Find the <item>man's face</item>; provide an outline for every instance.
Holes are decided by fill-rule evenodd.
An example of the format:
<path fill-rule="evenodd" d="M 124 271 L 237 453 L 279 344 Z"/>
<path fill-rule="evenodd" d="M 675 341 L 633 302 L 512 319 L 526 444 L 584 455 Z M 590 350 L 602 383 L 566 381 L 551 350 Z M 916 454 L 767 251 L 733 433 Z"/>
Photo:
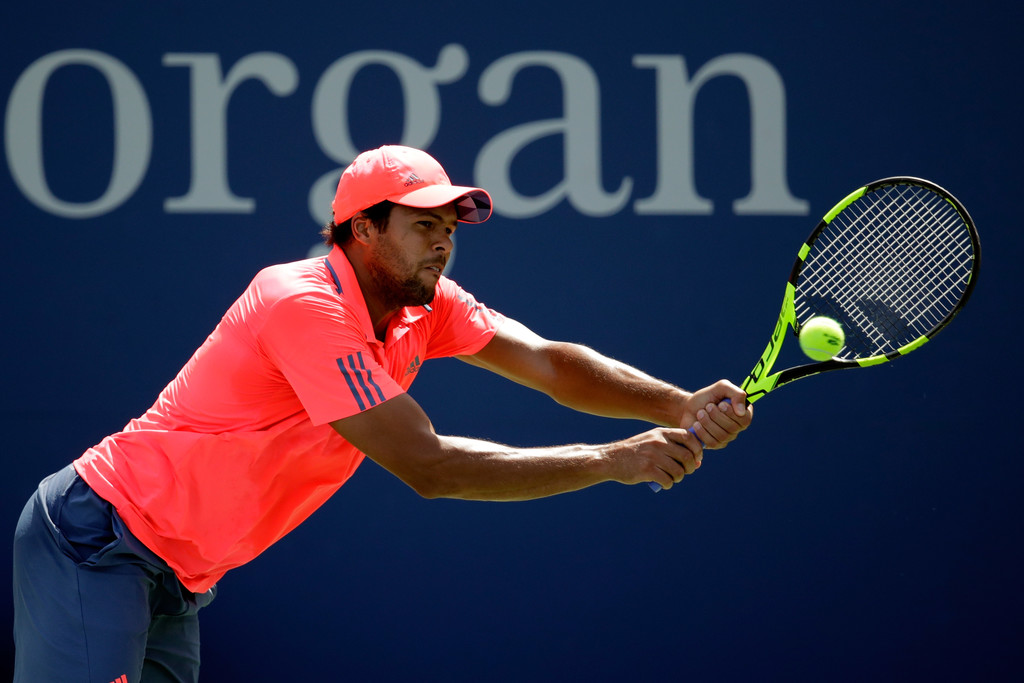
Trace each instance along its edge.
<path fill-rule="evenodd" d="M 369 267 L 379 297 L 390 308 L 428 304 L 433 300 L 437 283 L 450 255 L 453 244 L 451 237 L 457 226 L 457 214 L 453 203 L 442 207 L 419 209 L 396 205 L 391 211 L 386 229 L 382 234 L 373 229 L 372 256 Z"/>

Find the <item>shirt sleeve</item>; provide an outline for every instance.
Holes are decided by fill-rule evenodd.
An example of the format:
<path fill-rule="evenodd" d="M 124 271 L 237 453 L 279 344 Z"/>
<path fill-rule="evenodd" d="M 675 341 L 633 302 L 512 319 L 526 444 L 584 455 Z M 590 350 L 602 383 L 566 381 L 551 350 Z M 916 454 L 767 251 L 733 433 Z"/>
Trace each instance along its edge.
<path fill-rule="evenodd" d="M 427 348 L 427 358 L 435 358 L 474 354 L 485 346 L 492 339 L 498 328 L 505 319 L 503 315 L 483 305 L 455 282 L 443 277 L 439 282 L 435 299 L 432 305 L 434 326 Z"/>
<path fill-rule="evenodd" d="M 320 292 L 308 292 L 277 301 L 267 316 L 259 335 L 259 342 L 263 351 L 282 373 L 295 392 L 314 425 L 318 425 L 344 418 L 373 407 L 405 391 L 383 369 L 376 355 L 380 351 L 375 341 L 367 340 L 354 314 L 338 301 Z"/>

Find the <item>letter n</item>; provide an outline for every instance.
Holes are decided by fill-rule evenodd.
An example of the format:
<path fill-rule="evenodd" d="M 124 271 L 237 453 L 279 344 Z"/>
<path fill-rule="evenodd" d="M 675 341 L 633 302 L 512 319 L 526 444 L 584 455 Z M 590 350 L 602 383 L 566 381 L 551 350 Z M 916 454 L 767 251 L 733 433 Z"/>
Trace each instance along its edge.
<path fill-rule="evenodd" d="M 784 85 L 780 76 L 771 64 L 757 56 L 745 54 L 731 54 L 718 57 L 708 62 L 689 80 L 684 58 L 677 55 L 635 55 L 633 65 L 639 68 L 653 68 L 656 72 L 658 146 L 657 185 L 653 195 L 634 202 L 637 214 L 710 214 L 713 210 L 713 202 L 698 195 L 694 183 L 694 104 L 699 88 L 716 76 L 735 76 L 742 80 L 748 92 L 751 116 L 751 190 L 748 196 L 732 203 L 735 214 L 771 214 L 806 215 L 809 210 L 808 202 L 794 197 L 789 190 L 786 175 L 786 133 Z"/>

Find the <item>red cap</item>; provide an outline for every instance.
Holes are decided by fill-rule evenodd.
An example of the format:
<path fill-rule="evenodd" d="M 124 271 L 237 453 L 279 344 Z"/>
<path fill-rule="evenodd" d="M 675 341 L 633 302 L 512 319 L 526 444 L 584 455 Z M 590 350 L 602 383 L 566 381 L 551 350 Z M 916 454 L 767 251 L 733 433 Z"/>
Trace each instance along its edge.
<path fill-rule="evenodd" d="M 351 218 L 357 213 L 385 200 L 415 208 L 434 208 L 454 202 L 459 222 L 482 223 L 490 217 L 492 203 L 490 195 L 480 188 L 453 185 L 441 165 L 427 153 L 410 147 L 387 145 L 374 150 L 363 152 L 348 166 L 341 176 L 332 206 L 335 223 L 341 223 Z"/>

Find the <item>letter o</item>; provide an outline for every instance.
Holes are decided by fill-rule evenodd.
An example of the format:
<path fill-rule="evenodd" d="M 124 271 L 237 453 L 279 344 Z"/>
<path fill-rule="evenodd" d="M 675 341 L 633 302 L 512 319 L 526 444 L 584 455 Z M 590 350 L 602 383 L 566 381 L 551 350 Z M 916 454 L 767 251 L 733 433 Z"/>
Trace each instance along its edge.
<path fill-rule="evenodd" d="M 24 195 L 40 209 L 61 217 L 79 219 L 95 217 L 112 211 L 126 201 L 138 187 L 148 167 L 152 148 L 152 121 L 150 107 L 143 88 L 136 76 L 120 61 L 102 52 L 87 50 L 65 50 L 51 53 L 37 60 L 24 71 L 15 84 L 8 103 L 5 122 L 5 138 L 8 164 L 15 182 Z M 43 160 L 42 108 L 44 92 L 50 77 L 57 69 L 71 65 L 82 65 L 94 68 L 107 79 L 113 101 L 114 125 L 114 145 L 113 168 L 109 184 L 102 196 L 90 202 L 67 202 L 55 196 L 47 184 Z"/>

